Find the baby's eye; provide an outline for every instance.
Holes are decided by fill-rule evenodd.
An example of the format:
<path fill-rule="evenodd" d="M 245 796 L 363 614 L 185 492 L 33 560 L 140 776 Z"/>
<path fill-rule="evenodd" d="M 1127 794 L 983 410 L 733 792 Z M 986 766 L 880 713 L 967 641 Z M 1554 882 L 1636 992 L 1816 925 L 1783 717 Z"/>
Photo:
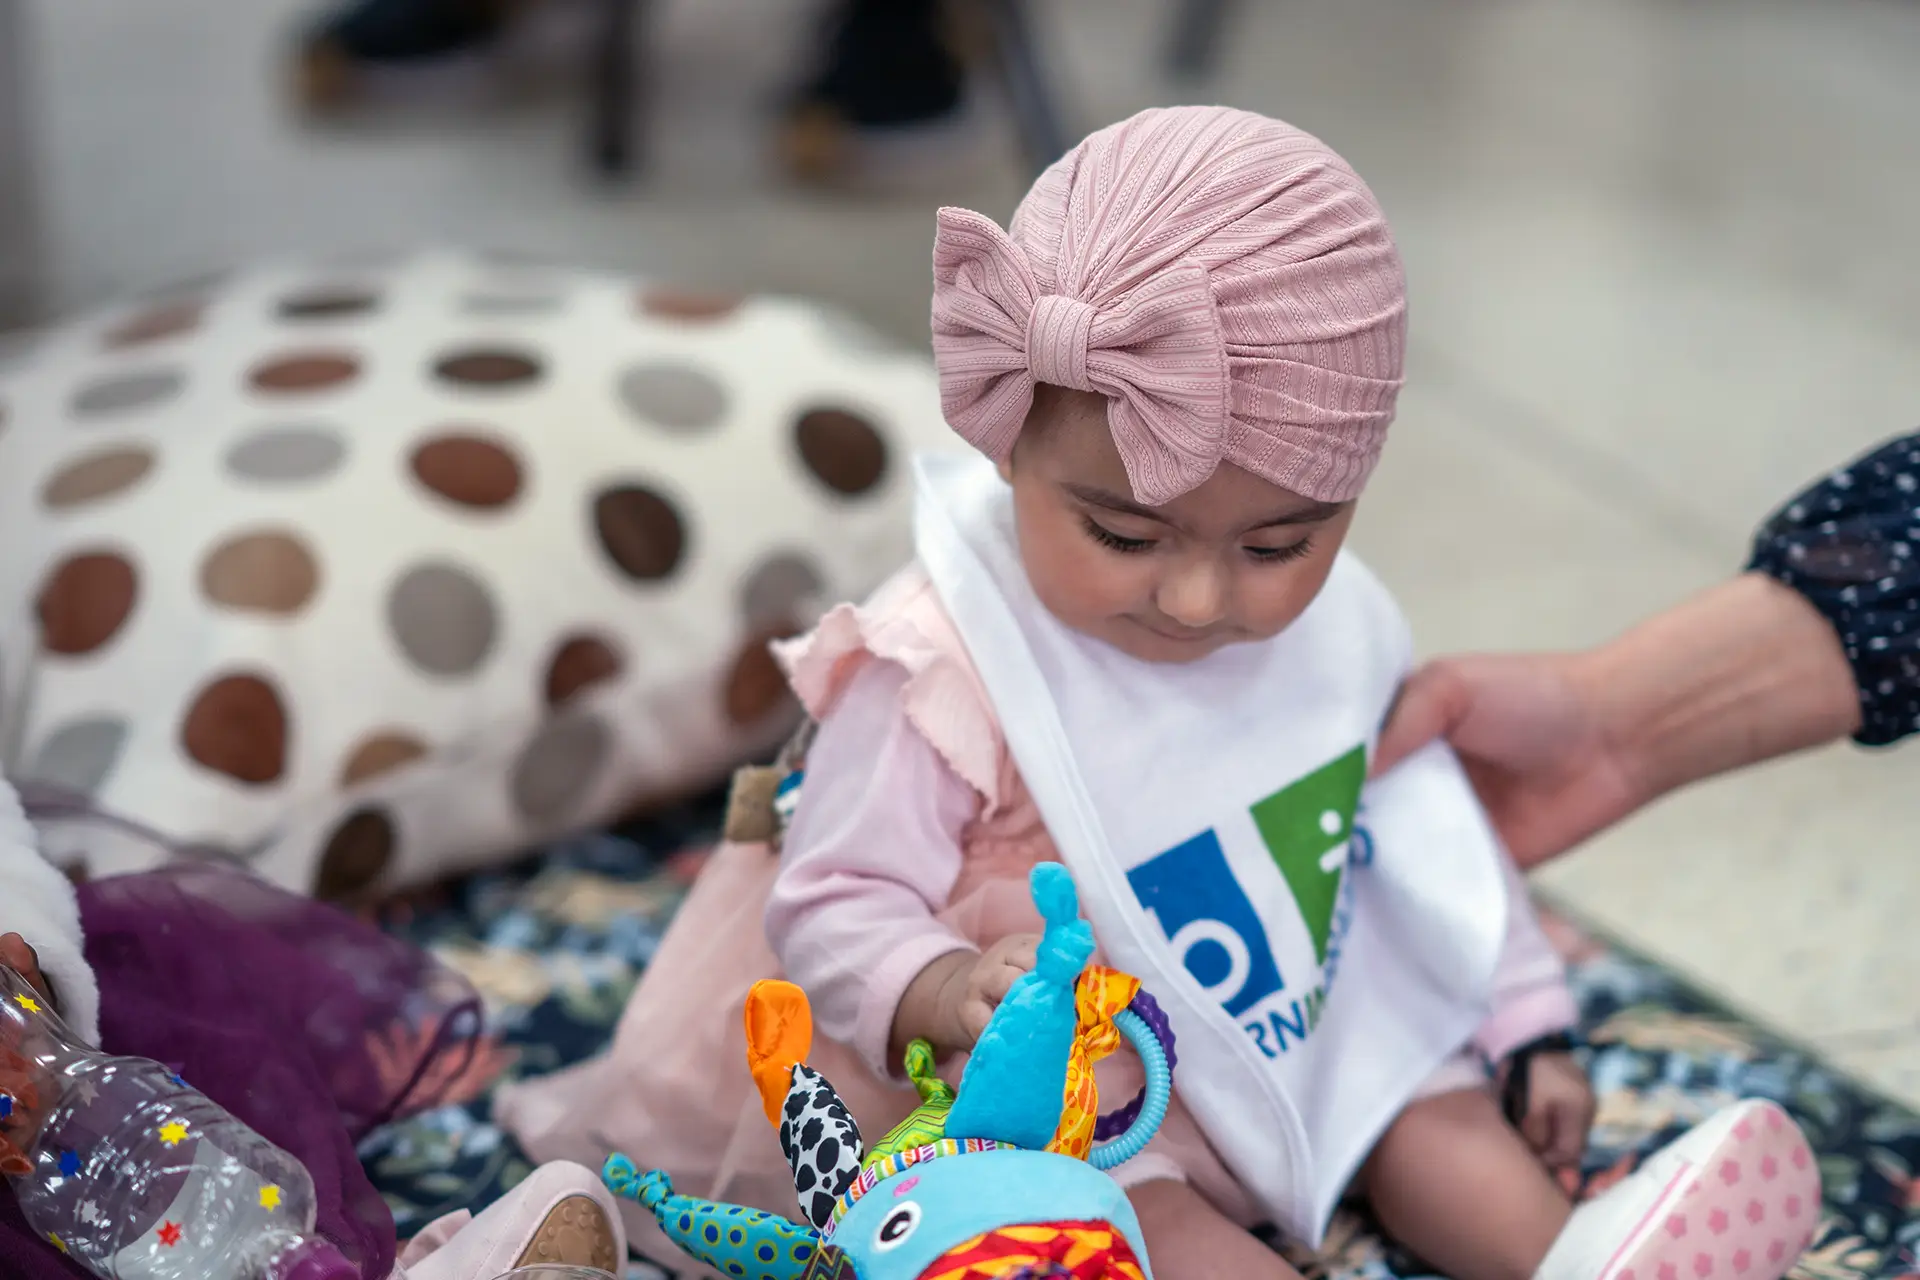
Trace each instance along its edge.
<path fill-rule="evenodd" d="M 1112 550 L 1125 554 L 1139 553 L 1149 550 L 1155 545 L 1154 540 L 1125 537 L 1104 527 L 1090 518 L 1084 518 L 1085 529 L 1093 539 Z"/>
<path fill-rule="evenodd" d="M 921 1220 L 921 1207 L 913 1201 L 907 1201 L 900 1204 L 890 1212 L 875 1234 L 874 1249 L 883 1252 L 899 1247 L 911 1237 Z"/>
<path fill-rule="evenodd" d="M 1284 563 L 1304 557 L 1311 550 L 1312 538 L 1303 538 L 1299 542 L 1283 547 L 1260 547 L 1250 546 L 1243 548 L 1249 557 L 1257 563 L 1266 564 Z"/>

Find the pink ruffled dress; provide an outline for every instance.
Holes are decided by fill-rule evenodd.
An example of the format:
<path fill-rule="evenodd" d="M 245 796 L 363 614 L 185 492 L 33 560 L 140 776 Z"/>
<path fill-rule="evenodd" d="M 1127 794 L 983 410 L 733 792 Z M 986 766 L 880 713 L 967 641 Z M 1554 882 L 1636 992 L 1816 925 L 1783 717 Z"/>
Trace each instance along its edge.
<path fill-rule="evenodd" d="M 746 1071 L 741 1013 L 748 988 L 759 979 L 784 975 L 808 990 L 820 1035 L 809 1061 L 835 1084 L 864 1131 L 877 1137 L 919 1101 L 885 1059 L 895 1008 L 912 978 L 939 956 L 1042 928 L 1028 896 L 1026 873 L 1058 855 L 1008 751 L 986 692 L 923 570 L 903 570 L 865 605 L 837 607 L 813 632 L 778 649 L 793 688 L 820 728 L 805 761 L 804 798 L 779 852 L 766 843 L 726 842 L 715 852 L 632 999 L 608 1055 L 577 1069 L 514 1088 L 498 1103 L 498 1116 L 535 1158 L 596 1162 L 612 1147 L 668 1171 L 682 1192 L 791 1213 L 796 1208 L 788 1169 Z M 1491 1019 L 1421 1090 L 1428 1094 L 1485 1083 L 1484 1062 L 1573 1023 L 1576 1013 L 1560 960 L 1538 925 L 1517 874 L 1509 870 L 1514 891 Z M 1252 1226 L 1259 1213 L 1177 1098 L 1157 1138 L 1115 1174 L 1128 1183 L 1183 1177 L 1230 1217 Z M 1139 1070 L 1129 1054 L 1100 1064 L 1101 1095 L 1116 1106 L 1139 1090 Z M 647 1224 L 635 1216 L 629 1225 L 645 1250 Z"/>

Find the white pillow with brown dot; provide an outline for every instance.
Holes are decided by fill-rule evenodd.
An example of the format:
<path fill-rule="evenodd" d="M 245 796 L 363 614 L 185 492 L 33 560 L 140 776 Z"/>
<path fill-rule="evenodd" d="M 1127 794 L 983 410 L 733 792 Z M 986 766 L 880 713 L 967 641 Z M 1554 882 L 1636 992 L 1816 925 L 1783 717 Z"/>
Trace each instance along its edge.
<path fill-rule="evenodd" d="M 765 642 L 807 626 L 825 605 L 869 592 L 909 555 L 910 452 L 946 443 L 932 372 L 921 356 L 890 352 L 845 318 L 802 302 L 679 295 L 606 273 L 525 267 L 442 253 L 379 268 L 269 267 L 86 318 L 50 333 L 0 387 L 0 622 L 0 760 L 10 775 L 78 792 L 179 842 L 228 850 L 284 886 L 349 897 L 452 873 L 714 782 L 789 732 L 794 716 Z M 91 873 L 131 869 L 90 837 Z"/>

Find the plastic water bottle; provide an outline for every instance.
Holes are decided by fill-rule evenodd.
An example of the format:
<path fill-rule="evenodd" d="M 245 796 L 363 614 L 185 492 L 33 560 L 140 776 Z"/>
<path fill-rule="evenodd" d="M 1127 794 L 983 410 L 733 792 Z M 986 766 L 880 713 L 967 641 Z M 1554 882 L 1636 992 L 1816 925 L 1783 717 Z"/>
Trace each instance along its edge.
<path fill-rule="evenodd" d="M 359 1280 L 359 1273 L 330 1243 L 314 1235 L 315 1203 L 311 1179 L 304 1167 L 156 1061 L 103 1054 L 76 1040 L 35 989 L 11 969 L 0 965 L 0 1138 L 0 1152 L 25 1219 L 47 1241 L 96 1274 L 114 1280 Z"/>

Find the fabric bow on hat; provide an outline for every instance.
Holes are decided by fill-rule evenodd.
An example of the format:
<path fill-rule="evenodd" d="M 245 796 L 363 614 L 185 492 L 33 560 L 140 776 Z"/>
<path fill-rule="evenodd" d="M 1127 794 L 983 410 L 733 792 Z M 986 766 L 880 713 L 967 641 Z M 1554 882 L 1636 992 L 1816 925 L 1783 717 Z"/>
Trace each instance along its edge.
<path fill-rule="evenodd" d="M 1224 463 L 1315 501 L 1340 504 L 1359 496 L 1380 452 L 1402 380 L 1406 291 L 1399 258 L 1379 205 L 1355 172 L 1323 142 L 1282 122 L 1221 106 L 1152 109 L 1092 134 L 1041 176 L 1004 231 L 982 214 L 953 208 L 939 212 L 934 249 L 933 343 L 947 422 L 996 462 L 1009 456 L 1040 382 L 1104 395 L 1110 432 L 1137 500 L 1158 507 L 1201 485 Z"/>
<path fill-rule="evenodd" d="M 1152 506 L 1167 502 L 1206 479 L 1220 462 L 1231 402 L 1226 348 L 1206 269 L 1186 263 L 1089 298 L 1041 293 L 1025 253 L 991 219 L 970 210 L 947 208 L 939 213 L 934 253 L 933 341 L 940 370 L 943 412 L 954 430 L 996 461 L 1008 455 L 1026 417 L 1037 382 L 1104 394 L 1109 400 L 1109 425 L 1137 497 Z"/>

